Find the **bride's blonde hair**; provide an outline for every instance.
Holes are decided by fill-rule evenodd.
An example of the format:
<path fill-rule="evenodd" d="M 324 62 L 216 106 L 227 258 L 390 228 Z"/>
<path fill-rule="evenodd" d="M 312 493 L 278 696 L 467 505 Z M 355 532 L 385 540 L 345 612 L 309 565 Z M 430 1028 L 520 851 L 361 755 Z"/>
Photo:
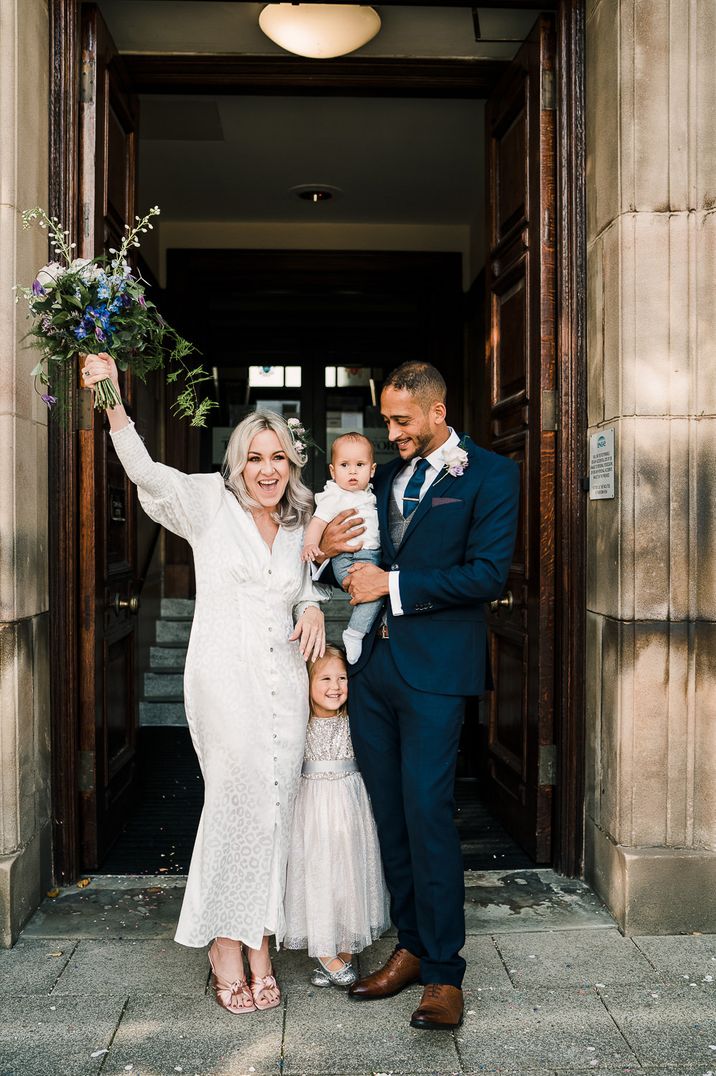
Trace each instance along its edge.
<path fill-rule="evenodd" d="M 294 529 L 305 525 L 312 515 L 314 502 L 313 495 L 302 481 L 301 473 L 305 459 L 296 450 L 287 422 L 276 413 L 267 411 L 256 411 L 242 420 L 233 431 L 228 442 L 222 468 L 226 486 L 233 492 L 241 506 L 247 510 L 261 506 L 248 493 L 243 476 L 251 444 L 256 436 L 264 431 L 269 430 L 275 433 L 289 462 L 289 478 L 284 494 L 272 515 L 273 520 L 289 529 Z"/>

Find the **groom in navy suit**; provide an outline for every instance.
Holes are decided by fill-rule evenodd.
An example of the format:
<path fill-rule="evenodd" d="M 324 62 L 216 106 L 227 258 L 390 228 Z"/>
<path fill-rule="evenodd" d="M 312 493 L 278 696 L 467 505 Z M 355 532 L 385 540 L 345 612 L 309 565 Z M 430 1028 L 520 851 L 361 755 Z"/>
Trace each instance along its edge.
<path fill-rule="evenodd" d="M 346 583 L 353 605 L 382 598 L 385 609 L 364 641 L 360 657 L 352 670 L 350 697 L 351 731 L 355 752 L 374 810 L 398 944 L 384 967 L 351 986 L 350 996 L 358 1001 L 389 997 L 416 981 L 426 986 L 410 1025 L 426 1030 L 459 1027 L 463 1015 L 462 981 L 466 964 L 460 954 L 465 941 L 463 864 L 453 809 L 455 770 L 466 696 L 482 694 L 489 685 L 484 604 L 502 595 L 513 554 L 518 515 L 519 475 L 515 462 L 476 446 L 466 435 L 459 435 L 446 424 L 445 383 L 439 371 L 425 362 L 406 362 L 388 376 L 381 395 L 381 413 L 400 458 L 379 468 L 374 479 L 382 544 L 382 566 L 358 562 Z M 349 548 L 347 538 L 355 535 L 355 517 L 343 512 L 324 532 L 321 549 L 328 557 Z"/>

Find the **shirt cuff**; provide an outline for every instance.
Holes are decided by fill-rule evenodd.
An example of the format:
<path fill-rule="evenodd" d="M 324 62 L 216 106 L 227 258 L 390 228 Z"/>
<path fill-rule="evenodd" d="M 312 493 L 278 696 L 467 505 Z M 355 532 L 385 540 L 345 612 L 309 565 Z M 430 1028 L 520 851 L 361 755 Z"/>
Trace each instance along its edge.
<path fill-rule="evenodd" d="M 390 601 L 391 605 L 391 609 L 393 616 L 403 616 L 403 609 L 400 595 L 399 584 L 400 571 L 391 571 L 388 573 L 389 593 Z"/>
<path fill-rule="evenodd" d="M 330 558 L 326 558 L 320 565 L 316 565 L 315 562 L 310 562 L 311 576 L 313 581 L 315 582 L 319 580 L 326 567 L 330 563 Z"/>

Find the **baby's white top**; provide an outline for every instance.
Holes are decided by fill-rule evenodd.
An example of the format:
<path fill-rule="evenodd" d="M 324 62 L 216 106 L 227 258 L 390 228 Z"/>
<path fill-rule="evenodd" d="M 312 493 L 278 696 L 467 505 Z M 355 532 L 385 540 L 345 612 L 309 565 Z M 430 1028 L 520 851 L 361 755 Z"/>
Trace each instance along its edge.
<path fill-rule="evenodd" d="M 333 480 L 328 480 L 323 491 L 315 495 L 316 508 L 315 515 L 326 522 L 332 521 L 335 516 L 346 509 L 353 507 L 364 520 L 365 532 L 350 543 L 368 549 L 380 549 L 380 542 L 376 499 L 370 485 L 364 490 L 344 490 Z"/>

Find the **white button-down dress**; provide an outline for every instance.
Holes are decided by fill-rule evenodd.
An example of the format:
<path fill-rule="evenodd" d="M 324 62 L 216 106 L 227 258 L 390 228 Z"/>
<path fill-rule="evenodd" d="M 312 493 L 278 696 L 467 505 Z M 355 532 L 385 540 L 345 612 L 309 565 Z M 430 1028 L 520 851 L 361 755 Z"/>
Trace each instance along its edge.
<path fill-rule="evenodd" d="M 303 530 L 280 527 L 271 551 L 262 539 L 250 513 L 243 509 L 218 473 L 187 475 L 152 460 L 132 424 L 112 435 L 116 451 L 130 479 L 137 485 L 141 504 L 151 518 L 192 543 L 196 578 L 196 603 L 184 674 L 185 710 L 205 783 L 205 799 L 175 941 L 198 948 L 223 935 L 257 949 L 267 933 L 282 941 L 286 927 L 283 906 L 291 815 L 300 777 L 308 715 L 308 679 L 297 642 L 289 643 L 296 606 L 323 597 L 311 583 L 310 566 L 300 563 Z"/>

